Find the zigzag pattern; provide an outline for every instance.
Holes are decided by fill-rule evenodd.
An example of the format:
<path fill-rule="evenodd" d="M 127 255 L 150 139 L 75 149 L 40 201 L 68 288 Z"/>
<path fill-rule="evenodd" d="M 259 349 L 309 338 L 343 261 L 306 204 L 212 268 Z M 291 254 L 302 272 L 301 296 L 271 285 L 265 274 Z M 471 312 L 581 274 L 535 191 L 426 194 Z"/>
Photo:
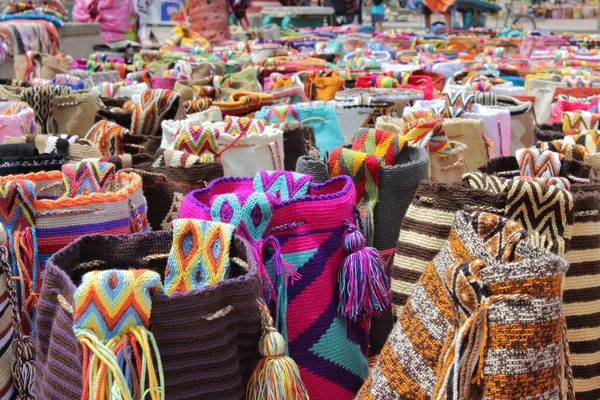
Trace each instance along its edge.
<path fill-rule="evenodd" d="M 564 142 L 570 144 L 575 144 L 580 145 L 584 147 L 588 153 L 593 154 L 600 150 L 600 135 L 598 131 L 594 130 L 583 130 L 579 132 L 581 133 L 570 135 L 565 135 Z"/>
<path fill-rule="evenodd" d="M 407 142 L 407 138 L 403 136 L 397 135 L 391 132 L 369 128 L 360 128 L 355 136 L 359 138 L 352 144 L 352 150 L 359 151 L 373 155 L 384 160 L 385 165 L 394 165 L 396 161 L 395 159 L 399 152 L 403 149 Z"/>
<path fill-rule="evenodd" d="M 151 312 L 151 295 L 162 292 L 161 276 L 153 271 L 141 269 L 117 270 L 90 271 L 84 275 L 81 283 L 75 291 L 74 296 L 75 307 L 74 316 L 74 329 L 87 329 L 91 331 L 101 340 L 108 340 L 125 335 L 133 328 L 141 326 L 149 328 Z"/>
<path fill-rule="evenodd" d="M 79 90 L 84 89 L 84 83 L 82 79 L 76 76 L 65 74 L 57 74 L 52 80 L 52 84 L 57 85 L 63 85 L 68 86 L 75 90 Z"/>
<path fill-rule="evenodd" d="M 203 162 L 214 162 L 218 157 L 219 149 L 218 145 L 219 131 L 213 127 L 193 126 L 183 126 L 178 128 L 174 135 L 173 149 L 177 150 L 181 150 L 200 157 L 204 160 L 209 160 Z"/>
<path fill-rule="evenodd" d="M 362 219 L 365 223 L 366 235 L 369 245 L 372 245 L 374 238 L 374 211 L 379 199 L 379 171 L 382 163 L 377 156 L 358 151 L 351 150 L 343 147 L 339 147 L 334 149 L 330 156 L 329 163 L 330 175 L 333 177 L 341 175 L 347 175 L 351 177 L 355 185 L 356 191 L 356 199 Z"/>
<path fill-rule="evenodd" d="M 244 136 L 252 134 L 262 134 L 265 129 L 265 121 L 251 118 L 243 117 L 238 117 L 226 115 L 224 119 L 224 132 L 233 136 Z"/>
<path fill-rule="evenodd" d="M 116 187 L 116 169 L 114 164 L 103 162 L 80 161 L 62 165 L 64 191 L 62 197 L 74 197 L 80 195 L 85 195 L 96 192 L 103 193 L 114 191 Z"/>
<path fill-rule="evenodd" d="M 267 113 L 266 120 L 267 123 L 270 124 L 288 122 L 301 122 L 297 111 L 294 106 L 288 105 L 283 105 L 281 106 L 271 107 Z"/>
<path fill-rule="evenodd" d="M 173 241 L 165 273 L 164 291 L 168 295 L 190 291 L 228 279 L 230 272 L 229 254 L 234 227 L 235 226 L 218 222 L 206 221 L 194 219 L 175 219 L 173 223 Z"/>
<path fill-rule="evenodd" d="M 533 177 L 524 176 L 520 177 L 516 177 L 515 179 L 519 180 L 536 182 L 543 185 L 551 185 L 561 189 L 569 191 L 570 189 L 570 183 L 568 179 L 563 177 L 553 177 L 539 178 Z"/>
<path fill-rule="evenodd" d="M 549 142 L 538 142 L 536 145 L 537 148 L 543 151 L 550 151 L 559 153 L 563 155 L 565 160 L 574 160 L 583 161 L 586 153 L 586 148 L 582 145 L 572 143 L 568 143 L 564 140 L 556 140 Z"/>
<path fill-rule="evenodd" d="M 450 93 L 446 94 L 445 101 L 446 107 L 454 109 L 461 109 L 466 112 L 470 112 L 473 105 L 475 101 L 475 96 L 471 93 L 466 93 L 459 92 L 455 93 Z"/>
<path fill-rule="evenodd" d="M 506 193 L 507 197 L 505 213 L 505 217 L 520 223 L 525 230 L 530 233 L 530 240 L 534 245 L 548 249 L 559 255 L 563 255 L 565 251 L 565 240 L 571 237 L 571 211 L 573 207 L 573 199 L 571 194 L 554 186 L 544 185 L 537 182 L 501 178 L 479 173 L 467 173 L 462 177 L 473 187 L 483 189 L 495 193 Z"/>
<path fill-rule="evenodd" d="M 538 178 L 545 178 L 556 177 L 560 175 L 562 164 L 562 154 L 549 151 L 541 151 L 535 147 L 516 150 L 516 156 L 520 169 L 521 176 L 524 176 Z"/>
<path fill-rule="evenodd" d="M 591 82 L 588 78 L 581 76 L 577 76 L 573 77 L 569 76 L 564 76 L 561 78 L 561 82 L 567 84 L 567 88 L 571 89 L 576 88 L 591 88 L 592 86 Z"/>
<path fill-rule="evenodd" d="M 123 137 L 127 134 L 131 134 L 129 130 L 111 121 L 105 120 L 101 120 L 94 125 L 87 134 L 85 138 L 90 140 L 96 144 L 104 157 L 108 157 L 117 156 L 123 154 Z"/>
<path fill-rule="evenodd" d="M 31 181 L 17 179 L 12 180 L 0 185 L 0 221 L 5 227 L 8 232 L 27 227 L 35 227 L 36 218 L 34 203 L 36 199 L 35 192 L 35 187 Z M 8 238 L 11 239 L 10 233 Z"/>
<path fill-rule="evenodd" d="M 562 128 L 564 132 L 569 132 L 586 129 L 596 130 L 600 128 L 600 114 L 591 113 L 586 111 L 582 111 L 580 112 L 563 112 L 562 119 L 563 123 Z"/>
<path fill-rule="evenodd" d="M 131 133 L 135 135 L 156 135 L 160 128 L 160 125 L 174 105 L 179 98 L 179 94 L 169 90 L 156 89 L 152 90 L 146 90 L 141 94 L 139 103 L 133 104 L 132 122 L 131 129 Z"/>
<path fill-rule="evenodd" d="M 23 111 L 30 109 L 29 105 L 24 102 L 16 102 L 0 102 L 0 115 L 16 115 Z"/>
<path fill-rule="evenodd" d="M 258 192 L 249 193 L 230 193 L 217 196 L 213 199 L 211 206 L 211 216 L 213 221 L 228 223 L 237 227 L 237 232 L 246 238 L 255 242 L 259 242 L 267 230 L 273 214 L 270 199 L 273 198 L 271 194 Z"/>
<path fill-rule="evenodd" d="M 287 200 L 306 196 L 312 179 L 312 177 L 307 175 L 286 171 L 260 171 L 255 175 L 253 185 L 255 190 L 259 192 L 271 193 L 276 197 L 282 200 Z"/>

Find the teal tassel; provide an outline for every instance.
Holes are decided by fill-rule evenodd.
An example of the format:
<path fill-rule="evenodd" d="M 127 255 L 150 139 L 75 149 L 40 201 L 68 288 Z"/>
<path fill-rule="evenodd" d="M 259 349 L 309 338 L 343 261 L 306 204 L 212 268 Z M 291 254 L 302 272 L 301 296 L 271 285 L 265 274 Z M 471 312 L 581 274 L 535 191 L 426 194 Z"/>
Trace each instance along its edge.
<path fill-rule="evenodd" d="M 338 280 L 340 291 L 340 302 L 338 308 L 339 315 L 350 320 L 355 321 L 361 318 L 367 319 L 371 317 L 379 315 L 391 307 L 391 294 L 389 278 L 386 273 L 384 264 L 379 255 L 377 250 L 371 247 L 365 247 L 366 238 L 354 225 L 348 223 L 348 231 L 343 239 L 343 247 L 348 254 L 344 260 L 338 274 Z"/>

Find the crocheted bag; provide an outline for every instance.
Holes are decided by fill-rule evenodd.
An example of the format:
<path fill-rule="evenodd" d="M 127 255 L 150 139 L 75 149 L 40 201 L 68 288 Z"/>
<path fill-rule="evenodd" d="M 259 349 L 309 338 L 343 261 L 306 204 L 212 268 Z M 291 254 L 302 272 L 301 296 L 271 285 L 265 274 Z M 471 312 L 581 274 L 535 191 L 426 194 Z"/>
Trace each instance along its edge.
<path fill-rule="evenodd" d="M 458 212 L 448 240 L 433 261 L 429 263 L 414 289 L 382 353 L 381 358 L 358 395 L 358 399 L 383 398 L 388 399 L 445 398 L 452 399 L 493 398 L 528 399 L 533 397 L 562 398 L 561 391 L 566 388 L 568 399 L 574 399 L 568 346 L 565 335 L 561 287 L 568 264 L 561 258 L 545 250 L 537 248 L 526 242 L 526 233 L 518 223 L 491 214 Z M 567 383 L 563 385 L 563 356 L 565 360 Z"/>
<path fill-rule="evenodd" d="M 52 80 L 56 74 L 65 74 L 70 72 L 72 58 L 63 56 L 55 56 L 47 54 L 42 54 L 36 51 L 29 51 L 24 54 L 16 56 L 14 62 L 14 78 L 25 81 L 29 81 L 34 78 L 48 79 Z"/>
<path fill-rule="evenodd" d="M 18 137 L 9 137 L 5 138 L 5 144 L 27 143 L 35 146 L 41 154 L 50 154 L 54 155 L 59 154 L 63 155 L 66 160 L 73 161 L 80 161 L 89 158 L 101 158 L 102 154 L 94 143 L 88 140 L 79 138 L 77 135 L 48 135 L 37 134 Z M 35 171 L 25 171 L 21 172 L 13 172 L 13 174 L 20 173 L 33 172 Z"/>
<path fill-rule="evenodd" d="M 529 101 L 521 101 L 509 96 L 495 95 L 495 104 L 488 107 L 493 108 L 507 109 L 510 114 L 510 152 L 504 155 L 513 155 L 520 148 L 525 147 L 529 147 L 534 144 L 533 129 L 535 123 L 535 119 L 533 111 L 533 104 Z"/>
<path fill-rule="evenodd" d="M 465 175 L 466 182 L 447 184 L 421 182 L 414 199 L 407 211 L 400 233 L 392 271 L 392 297 L 396 316 L 400 315 L 409 295 L 427 265 L 435 256 L 448 236 L 457 210 L 494 212 L 499 215 L 518 220 L 527 230 L 532 239 L 537 239 L 546 248 L 563 255 L 571 237 L 571 227 L 573 203 L 572 197 L 567 191 L 529 181 L 508 180 L 479 173 L 470 173 Z"/>
<path fill-rule="evenodd" d="M 263 108 L 255 114 L 255 119 L 265 119 L 267 124 L 274 124 L 286 122 L 296 122 L 312 126 L 314 128 L 316 143 L 321 151 L 331 151 L 336 147 L 344 144 L 339 122 L 335 109 L 331 104 L 324 104 L 320 102 L 310 102 L 284 106 L 268 107 Z"/>
<path fill-rule="evenodd" d="M 485 132 L 485 137 L 493 143 L 494 154 L 501 155 L 509 155 L 511 146 L 511 120 L 509 110 L 504 108 L 488 107 L 482 106 L 478 104 L 474 104 L 470 112 L 465 112 L 462 118 L 479 119 L 484 120 Z"/>
<path fill-rule="evenodd" d="M 35 121 L 37 125 L 37 132 L 44 134 L 55 132 L 55 128 L 53 122 L 51 112 L 52 108 L 51 105 L 54 98 L 73 94 L 72 89 L 67 86 L 19 87 L 14 87 L 0 86 L 0 100 L 23 102 L 27 103 L 34 111 L 35 115 Z M 71 133 L 69 132 L 59 132 L 62 133 Z"/>
<path fill-rule="evenodd" d="M 457 141 L 467 146 L 466 163 L 468 170 L 473 170 L 484 164 L 490 158 L 489 151 L 493 146 L 485 135 L 485 125 L 482 119 L 447 118 L 443 120 L 443 128 L 445 133 L 449 140 L 453 141 Z"/>
<path fill-rule="evenodd" d="M 18 137 L 24 135 L 37 133 L 37 127 L 34 118 L 34 111 L 26 103 L 20 102 L 12 102 L 0 102 L 0 141 L 4 142 L 7 137 Z"/>
<path fill-rule="evenodd" d="M 261 172 L 253 178 L 224 178 L 214 181 L 206 188 L 192 192 L 185 197 L 179 217 L 217 220 L 237 224 L 239 233 L 255 242 L 255 251 L 265 255 L 264 289 L 270 297 L 271 308 L 276 301 L 277 308 L 274 314 L 278 329 L 287 340 L 287 350 L 299 367 L 301 376 L 310 396 L 344 400 L 353 398 L 368 373 L 366 354 L 368 342 L 366 321 L 360 320 L 356 322 L 339 316 L 340 293 L 338 287 L 338 275 L 348 251 L 357 256 L 368 249 L 352 250 L 351 244 L 345 251 L 342 245 L 344 240 L 354 236 L 356 232 L 348 232 L 344 220 L 351 221 L 354 215 L 355 190 L 349 177 L 337 177 L 321 185 L 311 184 L 309 177 L 282 171 L 274 172 Z"/>
<path fill-rule="evenodd" d="M 71 134 L 75 134 L 83 138 L 94 124 L 95 114 L 103 105 L 99 98 L 97 92 L 93 91 L 79 91 L 72 95 L 51 98 L 51 108 L 52 130 L 47 132 L 61 134 L 66 133 Z"/>
<path fill-rule="evenodd" d="M 365 227 L 367 243 L 377 249 L 384 263 L 386 272 L 389 278 L 394 252 L 397 245 L 399 231 L 406 211 L 420 181 L 428 177 L 428 155 L 426 150 L 408 146 L 406 138 L 392 133 L 373 129 L 360 129 L 358 139 L 350 148 L 336 148 L 331 154 L 329 161 L 330 176 L 347 175 L 351 177 L 355 185 L 357 193 L 356 201 Z M 387 312 L 371 320 L 370 335 L 370 355 L 378 355 L 385 342 L 393 324 L 392 310 Z"/>
<path fill-rule="evenodd" d="M 436 182 L 445 183 L 457 182 L 461 180 L 462 176 L 467 170 L 466 162 L 467 146 L 458 142 L 450 142 L 450 154 L 446 155 L 434 153 L 430 153 L 430 166 L 431 180 Z"/>
<path fill-rule="evenodd" d="M 40 154 L 37 148 L 33 145 L 22 143 L 16 144 L 8 144 L 0 145 L 0 175 L 23 174 L 34 172 L 55 170 L 60 169 L 65 160 L 65 155 L 60 153 L 50 154 Z"/>
<path fill-rule="evenodd" d="M 7 300 L 9 296 L 15 294 L 9 291 L 9 283 L 7 278 L 9 270 L 8 257 L 8 252 L 6 248 L 7 240 L 7 233 L 0 224 L 0 299 L 3 299 L 0 309 L 0 396 L 7 398 L 12 398 L 16 393 L 13 382 L 11 368 L 14 358 L 12 350 L 11 351 L 14 334 L 12 316 L 10 307 L 11 303 Z"/>
<path fill-rule="evenodd" d="M 286 123 L 281 126 L 283 133 L 284 159 L 284 164 L 285 170 L 291 171 L 295 171 L 297 162 L 300 157 L 306 155 L 314 155 L 318 157 L 318 151 L 316 148 L 316 144 L 314 134 L 314 130 L 311 126 L 294 123 Z"/>
<path fill-rule="evenodd" d="M 38 331 L 37 346 L 39 377 L 36 382 L 36 393 L 43 398 L 80 398 L 87 383 L 81 376 L 86 363 L 73 328 L 78 307 L 76 300 L 76 289 L 85 273 L 90 270 L 116 269 L 125 272 L 135 269 L 155 270 L 164 278 L 164 294 L 155 294 L 151 299 L 151 313 L 147 331 L 153 336 L 161 362 L 154 365 L 164 373 L 164 391 L 160 397 L 168 399 L 213 398 L 238 400 L 243 398 L 254 368 L 260 357 L 258 347 L 261 331 L 261 313 L 257 306 L 260 284 L 256 261 L 250 245 L 240 237 L 227 240 L 227 235 L 211 236 L 209 231 L 198 230 L 192 234 L 174 237 L 172 232 L 156 232 L 127 235 L 98 235 L 81 237 L 48 260 L 44 274 L 44 283 L 39 302 Z M 226 262 L 232 276 L 213 285 L 196 288 L 197 268 L 187 272 L 193 275 L 189 281 L 176 279 L 179 268 L 191 268 L 190 257 L 185 257 L 186 239 L 209 245 L 210 241 L 221 240 L 221 256 L 215 259 L 216 263 Z M 194 248 L 192 257 L 199 251 L 205 254 L 210 247 Z M 181 292 L 185 281 L 193 285 L 190 290 Z M 170 251 L 175 255 L 165 263 Z M 229 254 L 225 254 L 230 242 Z"/>
<path fill-rule="evenodd" d="M 138 173 L 142 178 L 144 196 L 148 204 L 148 221 L 150 230 L 170 230 L 172 220 L 178 217 L 182 200 L 190 191 L 204 187 L 213 180 L 224 176 L 222 164 L 216 163 L 194 163 L 190 165 L 171 166 L 171 164 L 161 165 L 160 159 L 158 163 L 143 163 L 128 171 Z"/>
<path fill-rule="evenodd" d="M 159 89 L 153 90 L 146 90 L 142 92 L 138 101 L 134 101 L 133 107 L 132 120 L 130 130 L 133 135 L 137 135 L 160 136 L 161 121 L 168 119 L 174 119 L 178 111 L 180 99 L 178 94 L 169 90 Z"/>

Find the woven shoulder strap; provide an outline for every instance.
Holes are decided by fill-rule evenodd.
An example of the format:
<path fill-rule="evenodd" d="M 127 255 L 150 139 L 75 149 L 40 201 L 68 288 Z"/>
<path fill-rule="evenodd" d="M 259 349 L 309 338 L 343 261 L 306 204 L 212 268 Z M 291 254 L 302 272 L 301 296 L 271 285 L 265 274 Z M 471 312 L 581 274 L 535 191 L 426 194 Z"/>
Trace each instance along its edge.
<path fill-rule="evenodd" d="M 230 250 L 234 226 L 224 223 L 191 219 L 174 219 L 173 224 L 173 241 L 167 264 L 167 268 L 165 273 L 164 290 L 167 295 L 179 292 L 181 293 L 197 289 L 223 281 L 229 278 L 230 270 Z"/>
<path fill-rule="evenodd" d="M 152 333 L 148 329 L 150 323 L 152 296 L 163 291 L 159 273 L 148 270 L 112 270 L 86 272 L 74 294 L 74 323 L 73 330 L 82 346 L 83 354 L 83 389 L 82 398 L 98 399 L 117 397 L 123 399 L 145 398 L 147 394 L 153 400 L 165 399 L 164 384 L 160 355 Z"/>

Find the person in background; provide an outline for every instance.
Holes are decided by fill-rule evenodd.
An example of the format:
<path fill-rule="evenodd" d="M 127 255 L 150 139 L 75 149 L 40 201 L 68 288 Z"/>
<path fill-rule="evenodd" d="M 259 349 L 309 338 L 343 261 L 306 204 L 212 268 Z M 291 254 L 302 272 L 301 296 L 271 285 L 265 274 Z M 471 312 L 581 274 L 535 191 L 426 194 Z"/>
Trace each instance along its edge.
<path fill-rule="evenodd" d="M 376 30 L 382 30 L 382 26 L 385 18 L 385 0 L 371 0 L 371 19 L 372 23 Z"/>
<path fill-rule="evenodd" d="M 451 27 L 451 18 L 452 8 L 455 0 L 423 0 L 423 12 L 425 21 L 425 25 L 428 30 L 431 26 L 431 15 L 437 10 L 440 14 L 444 14 L 446 30 L 449 30 Z"/>

